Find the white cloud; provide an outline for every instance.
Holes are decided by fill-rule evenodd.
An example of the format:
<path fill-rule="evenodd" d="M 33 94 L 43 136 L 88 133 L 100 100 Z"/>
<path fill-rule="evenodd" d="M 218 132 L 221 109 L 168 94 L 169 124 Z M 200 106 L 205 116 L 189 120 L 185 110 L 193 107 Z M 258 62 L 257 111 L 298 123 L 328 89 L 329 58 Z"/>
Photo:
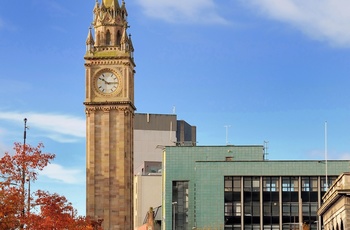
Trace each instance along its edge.
<path fill-rule="evenodd" d="M 82 138 L 85 138 L 85 119 L 78 117 L 71 116 L 67 115 L 53 114 L 27 113 L 8 112 L 0 112 L 0 120 L 5 120 L 23 124 L 24 117 L 28 118 L 28 123 L 29 128 L 34 127 L 41 130 L 43 135 L 52 139 L 59 142 L 74 142 Z"/>
<path fill-rule="evenodd" d="M 72 14 L 68 9 L 64 7 L 56 1 L 52 0 L 48 0 L 44 1 L 40 0 L 36 0 L 32 2 L 34 3 L 33 4 L 38 7 L 43 8 L 44 10 L 49 12 L 51 16 L 54 15 L 63 16 L 72 15 Z"/>
<path fill-rule="evenodd" d="M 194 23 L 207 24 L 227 24 L 228 22 L 222 17 L 218 14 L 216 10 L 216 6 L 213 0 L 176 0 L 178 1 L 170 0 L 138 0 L 138 2 L 142 7 L 144 12 L 147 16 L 160 19 L 168 22 L 177 23 L 186 23 L 190 24 Z"/>
<path fill-rule="evenodd" d="M 242 0 L 243 4 L 247 4 L 255 9 L 259 9 L 261 13 L 273 19 L 285 22 L 292 25 L 310 37 L 314 39 L 326 41 L 332 45 L 350 47 L 350 31 L 348 28 L 350 24 L 350 15 L 348 11 L 350 7 L 350 1 L 346 0 L 306 0 Z"/>
<path fill-rule="evenodd" d="M 340 160 L 349 160 L 350 158 L 350 153 L 342 153 L 339 157 Z"/>
<path fill-rule="evenodd" d="M 42 170 L 44 171 L 39 172 L 40 174 L 49 178 L 55 180 L 65 183 L 72 184 L 79 184 L 84 183 L 84 179 L 85 179 L 82 171 L 78 169 L 68 169 L 58 164 L 49 164 Z"/>

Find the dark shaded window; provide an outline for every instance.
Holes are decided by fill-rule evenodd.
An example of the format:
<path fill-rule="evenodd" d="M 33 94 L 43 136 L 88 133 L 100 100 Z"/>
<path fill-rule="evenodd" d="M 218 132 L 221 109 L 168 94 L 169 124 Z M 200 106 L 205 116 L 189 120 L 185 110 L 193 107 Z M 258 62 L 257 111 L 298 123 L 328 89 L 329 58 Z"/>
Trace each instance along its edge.
<path fill-rule="evenodd" d="M 175 220 L 175 228 L 180 230 L 184 230 L 187 229 L 188 221 L 188 181 L 173 181 L 173 188 L 172 193 L 173 191 L 172 208 L 173 215 L 172 219 L 173 225 Z"/>
<path fill-rule="evenodd" d="M 111 45 L 111 34 L 109 30 L 107 30 L 106 35 L 106 45 Z"/>
<path fill-rule="evenodd" d="M 228 176 L 224 177 L 224 187 L 225 185 L 224 192 L 225 190 L 224 199 L 225 199 L 224 203 L 225 215 L 224 219 L 225 229 L 231 229 L 229 230 L 236 229 L 241 229 L 241 218 L 242 214 L 241 199 L 241 178 L 239 177 L 235 177 Z"/>
<path fill-rule="evenodd" d="M 302 206 L 302 208 L 303 222 L 310 225 L 314 223 L 317 219 L 317 215 L 318 205 L 317 203 L 303 203 Z"/>
<path fill-rule="evenodd" d="M 299 204 L 298 206 L 299 198 L 299 193 L 298 195 L 299 187 L 299 178 L 297 177 L 282 177 L 282 223 L 283 229 L 288 229 L 294 225 L 290 223 L 299 223 Z"/>
<path fill-rule="evenodd" d="M 277 177 L 263 177 L 263 191 L 279 191 L 279 178 Z"/>
<path fill-rule="evenodd" d="M 297 202 L 293 203 L 283 203 L 282 206 L 282 220 L 283 224 L 292 223 L 299 223 L 299 206 Z"/>
<path fill-rule="evenodd" d="M 258 177 L 245 177 L 243 178 L 244 186 L 244 219 L 245 229 L 255 229 L 255 227 L 260 226 L 260 178 Z"/>
<path fill-rule="evenodd" d="M 264 230 L 267 229 L 271 230 L 272 229 L 276 229 L 276 226 L 280 227 L 279 226 L 279 212 L 280 208 L 279 207 L 279 178 L 277 177 L 263 177 L 263 220 Z"/>
<path fill-rule="evenodd" d="M 298 177 L 282 177 L 282 190 L 283 192 L 288 191 L 295 192 L 299 191 L 299 188 Z"/>
<path fill-rule="evenodd" d="M 326 177 L 322 177 L 320 178 L 321 184 L 320 183 L 321 190 L 321 194 L 324 195 L 327 190 L 334 182 L 337 178 L 336 176 L 328 176 L 326 181 Z M 328 187 L 327 185 L 328 182 Z"/>
<path fill-rule="evenodd" d="M 259 192 L 260 190 L 260 181 L 259 177 L 244 177 L 244 191 L 252 191 Z"/>
<path fill-rule="evenodd" d="M 119 30 L 118 29 L 116 41 L 117 46 L 120 46 L 121 44 L 121 34 Z"/>

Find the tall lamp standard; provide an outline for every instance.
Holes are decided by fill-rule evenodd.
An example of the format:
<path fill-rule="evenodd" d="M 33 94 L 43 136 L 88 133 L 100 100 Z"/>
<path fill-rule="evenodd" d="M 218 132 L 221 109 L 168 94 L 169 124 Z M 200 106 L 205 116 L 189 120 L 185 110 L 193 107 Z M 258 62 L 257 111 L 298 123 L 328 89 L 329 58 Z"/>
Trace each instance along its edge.
<path fill-rule="evenodd" d="M 28 183 L 28 195 L 27 208 L 27 212 L 29 216 L 30 212 L 30 177 L 28 176 L 27 175 L 26 180 Z"/>
<path fill-rule="evenodd" d="M 177 229 L 176 228 L 176 214 L 175 216 L 177 202 L 175 201 L 176 202 L 172 202 L 173 210 L 173 230 Z"/>
<path fill-rule="evenodd" d="M 28 129 L 27 122 L 27 118 L 24 118 L 24 133 L 23 150 L 23 155 L 22 172 L 22 184 L 23 200 L 23 208 L 22 213 L 24 218 L 25 212 L 25 195 L 24 197 L 25 191 L 25 183 L 26 179 L 25 174 L 25 163 L 24 159 L 26 152 L 26 130 Z"/>

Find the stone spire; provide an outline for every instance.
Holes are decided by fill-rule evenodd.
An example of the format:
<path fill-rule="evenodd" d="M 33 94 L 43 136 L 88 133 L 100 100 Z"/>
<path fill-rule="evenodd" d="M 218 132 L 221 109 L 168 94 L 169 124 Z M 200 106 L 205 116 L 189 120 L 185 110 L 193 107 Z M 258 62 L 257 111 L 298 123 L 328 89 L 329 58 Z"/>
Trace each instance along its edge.
<path fill-rule="evenodd" d="M 128 29 L 127 12 L 124 0 L 119 5 L 119 0 L 97 0 L 93 10 L 93 16 L 92 28 L 90 28 L 86 42 L 87 48 L 86 56 L 101 56 L 110 55 L 114 53 L 113 55 L 126 55 L 133 58 L 133 54 L 134 50 L 130 35 L 128 35 L 127 30 Z"/>
<path fill-rule="evenodd" d="M 115 9 L 115 10 L 120 8 L 120 6 L 118 0 L 103 0 L 102 4 L 107 8 L 111 8 Z"/>
<path fill-rule="evenodd" d="M 92 52 L 94 47 L 94 42 L 95 44 L 92 33 L 92 29 L 90 26 L 86 42 L 87 50 L 88 51 Z"/>

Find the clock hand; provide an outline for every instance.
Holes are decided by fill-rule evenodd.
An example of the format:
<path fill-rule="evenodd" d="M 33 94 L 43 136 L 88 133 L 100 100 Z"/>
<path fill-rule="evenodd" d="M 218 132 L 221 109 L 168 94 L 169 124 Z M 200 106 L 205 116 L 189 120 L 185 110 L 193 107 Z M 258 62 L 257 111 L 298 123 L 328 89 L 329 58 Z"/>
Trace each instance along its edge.
<path fill-rule="evenodd" d="M 107 84 L 112 84 L 112 83 L 107 81 L 103 78 L 99 78 L 99 79 Z"/>

